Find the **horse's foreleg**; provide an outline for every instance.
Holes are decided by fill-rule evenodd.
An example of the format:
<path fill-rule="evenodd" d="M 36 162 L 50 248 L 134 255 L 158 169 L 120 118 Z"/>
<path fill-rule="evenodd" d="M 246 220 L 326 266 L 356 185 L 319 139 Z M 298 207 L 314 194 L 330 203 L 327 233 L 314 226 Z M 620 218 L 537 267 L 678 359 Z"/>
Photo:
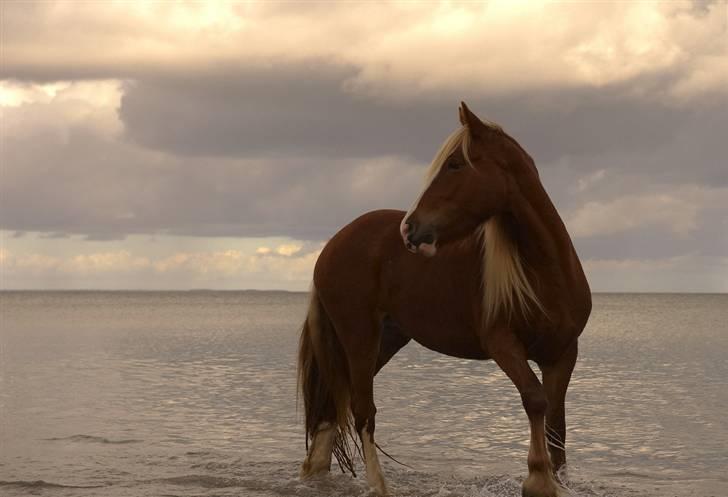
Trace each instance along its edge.
<path fill-rule="evenodd" d="M 528 464 L 529 474 L 523 485 L 523 497 L 558 497 L 560 493 L 560 487 L 553 475 L 548 451 L 546 446 L 545 427 L 545 418 L 548 402 L 545 391 L 539 380 L 527 362 L 526 350 L 513 334 L 506 331 L 493 332 L 486 338 L 486 347 L 491 356 L 512 381 L 520 393 L 524 408 L 528 416 L 530 425 L 530 446 L 528 456 Z"/>
<path fill-rule="evenodd" d="M 555 364 L 541 366 L 543 374 L 543 383 L 548 402 L 546 413 L 546 420 L 547 434 L 553 467 L 555 473 L 566 463 L 565 446 L 566 440 L 565 397 L 577 356 L 577 341 L 572 345 Z"/>
<path fill-rule="evenodd" d="M 410 338 L 403 334 L 399 326 L 393 320 L 386 318 L 383 322 L 381 328 L 381 337 L 379 351 L 375 369 L 375 375 L 380 371 L 383 366 L 387 364 L 394 355 L 410 341 Z"/>

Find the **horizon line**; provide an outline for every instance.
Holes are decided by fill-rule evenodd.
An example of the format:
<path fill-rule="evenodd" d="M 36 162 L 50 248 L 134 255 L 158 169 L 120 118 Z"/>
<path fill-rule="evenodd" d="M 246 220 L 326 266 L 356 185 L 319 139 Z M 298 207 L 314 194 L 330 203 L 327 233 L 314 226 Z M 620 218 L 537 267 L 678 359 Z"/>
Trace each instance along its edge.
<path fill-rule="evenodd" d="M 161 288 L 155 289 L 121 288 L 50 288 L 46 289 L 30 288 L 0 288 L 0 293 L 13 292 L 107 292 L 147 292 L 151 293 L 158 292 L 176 292 L 180 293 L 209 292 L 256 292 L 309 293 L 309 290 L 269 289 L 251 288 L 227 289 L 203 288 L 175 289 L 167 289 Z M 619 290 L 608 290 L 604 291 L 591 291 L 591 294 L 632 294 L 636 295 L 647 294 L 682 295 L 690 294 L 697 295 L 728 295 L 728 292 L 714 291 L 641 291 Z"/>

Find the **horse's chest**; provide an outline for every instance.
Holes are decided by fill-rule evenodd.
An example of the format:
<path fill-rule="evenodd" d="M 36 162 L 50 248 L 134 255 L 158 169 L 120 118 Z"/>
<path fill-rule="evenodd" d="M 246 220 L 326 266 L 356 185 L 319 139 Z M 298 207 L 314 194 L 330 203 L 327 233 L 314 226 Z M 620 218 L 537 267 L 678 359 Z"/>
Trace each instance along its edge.
<path fill-rule="evenodd" d="M 438 281 L 433 280 L 413 282 L 402 286 L 392 293 L 392 303 L 389 314 L 395 319 L 405 334 L 427 348 L 449 355 L 470 358 L 485 358 L 478 336 L 477 316 L 481 297 L 472 293 L 478 292 L 477 285 L 468 285 L 465 281 L 453 282 L 444 276 Z M 473 287 L 468 292 L 467 287 Z"/>

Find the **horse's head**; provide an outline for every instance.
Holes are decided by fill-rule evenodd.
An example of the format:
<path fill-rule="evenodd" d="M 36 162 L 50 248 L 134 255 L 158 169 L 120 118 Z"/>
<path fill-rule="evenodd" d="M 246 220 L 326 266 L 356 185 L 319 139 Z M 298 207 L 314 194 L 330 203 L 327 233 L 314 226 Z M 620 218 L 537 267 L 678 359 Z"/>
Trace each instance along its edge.
<path fill-rule="evenodd" d="M 514 162 L 523 163 L 525 152 L 495 124 L 483 122 L 462 103 L 459 112 L 462 126 L 449 137 L 436 155 L 427 175 L 428 182 L 423 191 L 403 219 L 399 229 L 405 244 L 411 252 L 419 252 L 429 256 L 434 255 L 438 246 L 460 239 L 470 234 L 490 218 L 506 209 L 513 183 L 510 170 Z"/>

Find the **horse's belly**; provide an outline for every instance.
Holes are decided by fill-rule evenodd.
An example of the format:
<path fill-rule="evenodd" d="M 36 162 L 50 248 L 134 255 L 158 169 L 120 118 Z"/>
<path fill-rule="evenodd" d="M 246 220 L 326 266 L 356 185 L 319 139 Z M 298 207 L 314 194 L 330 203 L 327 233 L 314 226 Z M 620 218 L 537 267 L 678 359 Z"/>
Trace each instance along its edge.
<path fill-rule="evenodd" d="M 435 319 L 431 316 L 404 316 L 400 319 L 396 316 L 392 316 L 398 324 L 402 334 L 414 340 L 421 345 L 429 349 L 446 355 L 469 359 L 485 359 L 489 358 L 480 343 L 472 326 L 464 322 L 454 322 L 450 323 Z"/>
<path fill-rule="evenodd" d="M 459 343 L 436 341 L 429 340 L 427 336 L 423 339 L 416 337 L 412 337 L 416 342 L 429 349 L 449 356 L 467 359 L 476 359 L 480 360 L 489 359 L 487 355 L 477 342 L 464 343 Z"/>

